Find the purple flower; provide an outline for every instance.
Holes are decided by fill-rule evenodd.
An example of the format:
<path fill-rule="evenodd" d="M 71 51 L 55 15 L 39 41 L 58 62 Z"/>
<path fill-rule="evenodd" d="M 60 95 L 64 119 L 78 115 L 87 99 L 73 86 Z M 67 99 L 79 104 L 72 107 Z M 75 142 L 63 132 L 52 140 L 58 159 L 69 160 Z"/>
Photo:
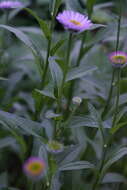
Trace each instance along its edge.
<path fill-rule="evenodd" d="M 28 177 L 34 180 L 39 180 L 42 176 L 43 178 L 43 176 L 45 172 L 46 165 L 43 159 L 42 159 L 38 157 L 30 157 L 29 159 L 24 162 L 23 166 L 23 170 L 27 177 Z"/>
<path fill-rule="evenodd" d="M 56 141 L 52 140 L 53 141 L 49 141 L 47 145 L 47 150 L 51 153 L 56 154 L 62 152 L 64 148 L 63 144 L 60 143 Z"/>
<path fill-rule="evenodd" d="M 67 10 L 63 11 L 64 12 L 58 14 L 56 18 L 64 27 L 66 29 L 73 30 L 71 31 L 81 32 L 87 30 L 89 30 L 92 25 L 91 21 L 87 19 L 89 18 L 88 17 L 84 15 L 77 12 L 72 11 L 68 10 Z"/>
<path fill-rule="evenodd" d="M 127 61 L 127 53 L 120 51 L 116 51 L 118 52 L 113 52 L 109 54 L 109 58 L 112 63 L 113 66 L 118 67 L 122 67 L 126 65 Z"/>
<path fill-rule="evenodd" d="M 23 5 L 20 1 L 16 1 L 6 0 L 5 1 L 1 1 L 0 4 L 0 9 L 6 9 L 19 8 L 23 6 Z"/>

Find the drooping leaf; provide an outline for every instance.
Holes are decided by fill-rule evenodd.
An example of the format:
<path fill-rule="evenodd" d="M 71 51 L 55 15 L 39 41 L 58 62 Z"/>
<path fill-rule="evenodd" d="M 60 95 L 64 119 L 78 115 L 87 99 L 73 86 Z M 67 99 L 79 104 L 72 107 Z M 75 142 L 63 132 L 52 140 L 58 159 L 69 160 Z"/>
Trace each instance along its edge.
<path fill-rule="evenodd" d="M 18 116 L 17 115 L 2 111 L 0 111 L 0 120 L 8 124 L 9 127 L 10 125 L 12 129 L 17 130 L 22 133 L 24 133 L 28 135 L 33 135 L 37 137 L 39 137 L 39 132 L 40 134 L 41 130 L 42 127 L 40 123 L 29 120 Z"/>
<path fill-rule="evenodd" d="M 14 27 L 4 25 L 0 25 L 0 28 L 3 28 L 11 32 L 16 35 L 16 37 L 24 43 L 27 47 L 31 49 L 34 54 L 36 54 L 36 51 L 31 41 L 28 36 L 18 29 Z"/>

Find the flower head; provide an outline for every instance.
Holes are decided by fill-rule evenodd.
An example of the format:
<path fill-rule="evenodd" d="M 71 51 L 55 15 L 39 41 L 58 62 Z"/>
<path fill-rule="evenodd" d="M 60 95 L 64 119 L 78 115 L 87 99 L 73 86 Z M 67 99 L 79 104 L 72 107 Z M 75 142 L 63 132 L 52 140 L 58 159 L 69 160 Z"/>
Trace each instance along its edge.
<path fill-rule="evenodd" d="M 62 152 L 64 147 L 62 146 L 64 145 L 56 141 L 52 140 L 53 141 L 49 141 L 47 145 L 47 150 L 52 153 L 56 154 Z"/>
<path fill-rule="evenodd" d="M 23 6 L 23 4 L 19 1 L 15 0 L 17 1 L 9 0 L 3 0 L 5 1 L 1 1 L 0 4 L 0 9 L 6 9 L 19 8 Z"/>
<path fill-rule="evenodd" d="M 72 100 L 73 104 L 78 105 L 80 105 L 82 101 L 82 99 L 80 97 L 76 96 L 75 97 L 74 96 Z"/>
<path fill-rule="evenodd" d="M 67 10 L 63 11 L 64 12 L 58 14 L 56 18 L 64 27 L 65 28 L 73 31 L 80 32 L 90 29 L 90 28 L 92 25 L 91 21 L 87 19 L 89 18 L 88 17 L 84 15 L 77 12 L 72 11 L 68 10 Z"/>
<path fill-rule="evenodd" d="M 109 58 L 113 65 L 113 66 L 117 67 L 121 67 L 125 66 L 125 65 L 127 62 L 127 53 L 120 51 L 116 51 L 118 52 L 113 52 L 109 54 Z"/>
<path fill-rule="evenodd" d="M 34 179 L 32 180 L 37 180 L 41 178 L 44 174 L 45 169 L 46 165 L 45 163 L 41 158 L 37 157 L 30 157 L 28 160 L 27 159 L 23 165 L 23 170 L 27 177 L 28 176 L 30 178 Z"/>

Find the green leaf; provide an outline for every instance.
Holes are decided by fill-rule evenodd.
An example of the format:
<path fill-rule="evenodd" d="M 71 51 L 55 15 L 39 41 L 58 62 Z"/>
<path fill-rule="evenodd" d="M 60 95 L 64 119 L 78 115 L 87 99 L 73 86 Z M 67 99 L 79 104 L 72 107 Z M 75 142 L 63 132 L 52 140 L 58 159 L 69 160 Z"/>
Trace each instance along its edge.
<path fill-rule="evenodd" d="M 42 145 L 39 150 L 38 156 L 43 159 L 46 165 L 46 168 L 44 172 L 44 174 L 45 176 L 48 170 L 48 157 L 46 148 L 45 144 L 42 143 Z"/>
<path fill-rule="evenodd" d="M 32 121 L 28 119 L 23 118 L 18 116 L 17 115 L 2 111 L 0 111 L 0 121 L 2 121 L 6 123 L 7 123 L 8 126 L 11 126 L 12 129 L 17 130 L 22 133 L 24 134 L 24 133 L 28 135 L 32 135 L 36 137 L 39 137 L 40 132 L 41 134 L 42 125 L 40 123 Z"/>
<path fill-rule="evenodd" d="M 89 116 L 80 117 L 82 116 L 74 116 L 71 121 L 70 123 L 70 127 L 72 128 L 85 127 L 86 126 L 87 127 L 98 128 L 99 125 L 97 121 L 96 121 L 88 115 Z M 103 124 L 104 128 L 110 128 L 110 125 L 106 124 L 108 123 L 104 121 Z"/>
<path fill-rule="evenodd" d="M 3 148 L 16 144 L 14 143 L 16 142 L 14 138 L 10 137 L 7 137 L 0 139 L 0 149 Z"/>
<path fill-rule="evenodd" d="M 60 167 L 75 160 L 76 158 L 77 160 L 77 158 L 81 152 L 82 150 L 82 146 L 80 145 L 77 145 L 70 147 L 64 150 L 60 156 L 59 154 L 58 163 L 58 164 Z"/>
<path fill-rule="evenodd" d="M 48 25 L 44 20 L 38 17 L 36 13 L 34 13 L 31 9 L 27 8 L 24 8 L 24 10 L 25 10 L 35 18 L 39 24 L 41 29 L 42 29 L 43 32 L 45 36 L 48 40 L 50 39 L 51 35 Z"/>
<path fill-rule="evenodd" d="M 111 154 L 110 152 L 110 156 L 108 160 L 106 161 L 102 170 L 102 174 L 105 174 L 107 170 L 112 164 L 116 162 L 124 156 L 127 155 L 127 147 L 124 147 L 120 148 Z"/>
<path fill-rule="evenodd" d="M 61 39 L 63 40 L 59 40 L 52 48 L 50 52 L 50 55 L 53 56 L 54 56 L 58 49 L 63 45 L 66 40 L 67 39 Z"/>
<path fill-rule="evenodd" d="M 120 123 L 115 125 L 115 127 L 111 128 L 110 131 L 112 134 L 116 133 L 119 129 L 127 125 L 127 121 L 123 122 Z"/>
<path fill-rule="evenodd" d="M 34 89 L 36 90 L 34 91 L 36 91 L 42 95 L 55 99 L 56 99 L 54 95 L 54 87 L 52 83 L 50 83 L 46 86 L 45 86 L 43 90 Z"/>
<path fill-rule="evenodd" d="M 89 17 L 90 18 L 92 14 L 93 11 L 93 7 L 96 1 L 97 0 L 87 0 L 87 9 Z"/>
<path fill-rule="evenodd" d="M 117 173 L 107 173 L 104 177 L 102 183 L 126 183 L 127 179 L 122 175 Z"/>
<path fill-rule="evenodd" d="M 52 140 L 53 139 L 53 135 L 54 129 L 52 124 L 50 120 L 46 119 L 44 119 L 42 123 L 42 125 L 44 128 L 47 136 L 49 140 Z"/>
<path fill-rule="evenodd" d="M 58 88 L 61 86 L 63 78 L 63 74 L 62 70 L 58 64 L 56 63 L 55 58 L 56 57 L 50 57 L 49 60 L 49 67 L 52 78 L 54 85 L 56 85 L 57 89 Z"/>
<path fill-rule="evenodd" d="M 61 185 L 60 181 L 59 177 L 60 179 L 60 173 L 58 170 L 53 176 L 51 182 L 51 186 L 50 190 L 60 190 Z"/>
<path fill-rule="evenodd" d="M 66 79 L 66 82 L 76 79 L 80 78 L 92 73 L 93 71 L 97 70 L 97 67 L 96 67 L 85 69 L 84 66 L 79 66 L 79 67 L 72 69 L 68 72 Z"/>
<path fill-rule="evenodd" d="M 61 171 L 73 170 L 88 169 L 93 169 L 94 167 L 94 165 L 87 161 L 78 161 L 74 162 L 68 163 L 64 165 L 63 165 L 58 169 Z"/>
<path fill-rule="evenodd" d="M 36 50 L 35 50 L 34 46 L 28 36 L 18 29 L 16 29 L 16 28 L 4 25 L 0 25 L 0 28 L 3 28 L 11 32 L 16 35 L 17 38 L 23 42 L 26 46 L 30 48 L 33 53 L 36 54 Z"/>

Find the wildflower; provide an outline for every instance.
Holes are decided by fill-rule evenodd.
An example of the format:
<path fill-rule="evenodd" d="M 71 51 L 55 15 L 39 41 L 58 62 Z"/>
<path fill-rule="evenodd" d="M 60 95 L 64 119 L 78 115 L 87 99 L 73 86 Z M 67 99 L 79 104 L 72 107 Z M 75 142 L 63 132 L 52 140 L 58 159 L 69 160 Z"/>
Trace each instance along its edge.
<path fill-rule="evenodd" d="M 5 0 L 6 1 L 1 1 L 0 4 L 0 9 L 6 9 L 19 8 L 23 6 L 23 4 L 19 1 Z"/>
<path fill-rule="evenodd" d="M 75 97 L 74 96 L 72 100 L 73 104 L 78 105 L 80 105 L 82 101 L 82 99 L 80 97 L 76 96 Z"/>
<path fill-rule="evenodd" d="M 62 152 L 64 148 L 63 146 L 64 145 L 56 141 L 52 140 L 53 141 L 49 141 L 47 145 L 47 150 L 52 153 L 56 154 Z"/>
<path fill-rule="evenodd" d="M 77 12 L 72 11 L 68 10 L 67 10 L 63 11 L 64 12 L 58 14 L 56 18 L 64 27 L 66 29 L 68 29 L 76 32 L 80 32 L 90 29 L 90 28 L 92 25 L 91 21 L 87 19 L 89 18 L 88 17 L 84 15 Z"/>
<path fill-rule="evenodd" d="M 44 160 L 38 157 L 30 157 L 28 160 L 27 159 L 23 165 L 23 170 L 27 177 L 28 176 L 30 178 L 34 179 L 32 180 L 37 180 L 41 178 L 41 176 L 42 178 L 45 172 L 45 169 L 46 165 L 44 161 L 42 161 Z"/>
<path fill-rule="evenodd" d="M 118 52 L 114 52 L 110 53 L 109 58 L 112 63 L 113 66 L 117 67 L 121 67 L 125 66 L 125 65 L 127 62 L 127 54 L 126 53 L 121 51 L 116 51 Z"/>

